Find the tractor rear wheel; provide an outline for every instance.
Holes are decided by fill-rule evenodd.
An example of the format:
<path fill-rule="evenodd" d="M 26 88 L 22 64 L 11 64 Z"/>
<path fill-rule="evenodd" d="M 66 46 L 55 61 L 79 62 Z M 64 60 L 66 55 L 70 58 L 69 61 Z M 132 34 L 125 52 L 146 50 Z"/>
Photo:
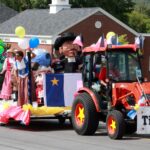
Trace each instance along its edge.
<path fill-rule="evenodd" d="M 125 129 L 125 124 L 123 115 L 120 111 L 114 110 L 112 111 L 110 111 L 107 116 L 106 123 L 107 132 L 110 138 L 113 139 L 121 139 L 123 137 Z"/>
<path fill-rule="evenodd" d="M 81 135 L 90 135 L 94 134 L 98 127 L 99 120 L 98 116 L 98 112 L 97 114 L 96 109 L 92 99 L 88 93 L 80 93 L 75 99 L 72 108 L 72 123 L 73 127 L 78 134 Z"/>

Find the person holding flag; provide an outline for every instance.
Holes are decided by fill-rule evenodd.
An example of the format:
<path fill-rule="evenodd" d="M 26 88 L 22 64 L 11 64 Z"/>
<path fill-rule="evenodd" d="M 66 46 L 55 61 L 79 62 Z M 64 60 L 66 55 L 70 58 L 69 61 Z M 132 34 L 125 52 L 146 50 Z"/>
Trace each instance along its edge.
<path fill-rule="evenodd" d="M 29 87 L 28 83 L 29 79 L 29 62 L 28 58 L 24 55 L 24 52 L 20 50 L 16 50 L 15 55 L 16 62 L 15 63 L 15 68 L 17 76 L 18 86 L 18 105 L 21 106 L 25 104 L 29 103 L 29 94 L 31 94 L 32 94 L 33 99 L 35 96 L 35 90 L 32 86 L 31 93 L 29 93 L 28 89 Z M 32 52 L 31 54 L 31 58 L 35 57 L 35 56 Z M 33 83 L 32 84 L 33 86 Z"/>
<path fill-rule="evenodd" d="M 15 67 L 18 81 L 18 105 L 21 106 L 24 104 L 27 104 L 28 102 L 28 79 L 29 69 L 28 60 L 24 57 L 24 53 L 21 51 L 16 51 L 15 55 L 16 61 Z"/>

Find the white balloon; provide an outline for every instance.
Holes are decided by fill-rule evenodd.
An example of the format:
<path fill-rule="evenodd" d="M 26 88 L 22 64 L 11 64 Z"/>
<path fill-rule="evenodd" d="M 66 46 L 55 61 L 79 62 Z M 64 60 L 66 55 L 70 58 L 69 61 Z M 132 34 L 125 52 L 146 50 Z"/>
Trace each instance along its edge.
<path fill-rule="evenodd" d="M 18 46 L 22 49 L 28 49 L 29 47 L 29 40 L 25 39 L 19 39 L 18 44 Z"/>

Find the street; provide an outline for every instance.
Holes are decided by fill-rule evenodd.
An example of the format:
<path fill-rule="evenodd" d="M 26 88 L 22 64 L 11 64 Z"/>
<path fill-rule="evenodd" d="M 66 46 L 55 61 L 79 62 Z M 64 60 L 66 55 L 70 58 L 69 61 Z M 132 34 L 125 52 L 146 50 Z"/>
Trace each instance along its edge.
<path fill-rule="evenodd" d="M 130 150 L 128 149 L 137 150 L 148 150 L 150 147 L 150 136 L 141 136 L 134 134 L 135 135 L 126 136 L 121 140 L 112 140 L 107 136 L 104 124 L 101 125 L 102 127 L 98 129 L 95 135 L 91 136 L 80 136 L 76 134 L 72 128 L 72 127 L 68 121 L 64 126 L 63 126 L 59 124 L 57 120 L 33 120 L 30 124 L 29 126 L 23 126 L 16 122 L 11 121 L 8 125 L 0 127 L 0 149 L 3 150 Z"/>

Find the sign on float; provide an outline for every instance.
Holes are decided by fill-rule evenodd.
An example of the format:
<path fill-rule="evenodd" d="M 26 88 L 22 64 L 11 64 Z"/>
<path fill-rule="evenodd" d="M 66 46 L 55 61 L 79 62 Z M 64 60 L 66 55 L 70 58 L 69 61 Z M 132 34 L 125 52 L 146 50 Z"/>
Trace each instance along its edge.
<path fill-rule="evenodd" d="M 143 106 L 145 107 L 140 107 L 137 112 L 137 133 L 140 134 L 150 134 L 150 107 L 149 107 Z"/>

